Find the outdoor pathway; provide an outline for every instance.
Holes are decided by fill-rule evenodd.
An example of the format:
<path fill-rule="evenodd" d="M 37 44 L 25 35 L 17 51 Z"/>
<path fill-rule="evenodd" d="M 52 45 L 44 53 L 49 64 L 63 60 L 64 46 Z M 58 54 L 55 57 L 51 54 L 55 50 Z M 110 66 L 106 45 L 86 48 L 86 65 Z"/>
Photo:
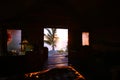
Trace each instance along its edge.
<path fill-rule="evenodd" d="M 68 66 L 68 57 L 67 57 L 63 54 L 55 54 L 53 55 L 48 57 L 48 59 L 45 65 L 45 68 L 53 68 L 59 66 Z"/>

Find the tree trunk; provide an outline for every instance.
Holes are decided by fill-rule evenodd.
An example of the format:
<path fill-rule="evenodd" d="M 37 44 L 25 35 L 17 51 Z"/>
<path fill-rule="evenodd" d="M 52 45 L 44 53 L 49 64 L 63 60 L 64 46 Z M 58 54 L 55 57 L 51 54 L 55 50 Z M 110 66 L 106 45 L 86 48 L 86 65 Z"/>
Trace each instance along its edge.
<path fill-rule="evenodd" d="M 55 50 L 54 45 L 52 45 L 52 50 Z"/>

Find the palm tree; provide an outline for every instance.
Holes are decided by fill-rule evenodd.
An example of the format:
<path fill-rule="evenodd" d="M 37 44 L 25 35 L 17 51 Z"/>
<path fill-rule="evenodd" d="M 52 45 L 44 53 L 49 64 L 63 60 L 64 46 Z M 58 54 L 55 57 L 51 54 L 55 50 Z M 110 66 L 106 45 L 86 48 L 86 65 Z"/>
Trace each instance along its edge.
<path fill-rule="evenodd" d="M 46 42 L 47 44 L 52 46 L 52 50 L 55 50 L 56 43 L 58 39 L 57 35 L 56 34 L 56 28 L 44 28 L 46 29 L 48 33 L 46 34 L 44 34 L 45 39 L 44 40 L 45 44 Z"/>

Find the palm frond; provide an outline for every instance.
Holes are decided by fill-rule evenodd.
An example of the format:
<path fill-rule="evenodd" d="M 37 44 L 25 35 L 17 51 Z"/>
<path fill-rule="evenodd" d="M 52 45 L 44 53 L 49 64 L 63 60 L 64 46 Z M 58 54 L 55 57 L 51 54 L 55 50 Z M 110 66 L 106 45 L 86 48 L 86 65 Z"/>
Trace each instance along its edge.
<path fill-rule="evenodd" d="M 48 33 L 43 35 L 45 36 L 44 37 L 47 39 L 43 41 L 49 45 L 51 45 L 53 50 L 54 50 L 55 45 L 56 47 L 56 43 L 58 39 L 58 37 L 56 35 L 56 28 L 44 28 L 46 29 Z"/>
<path fill-rule="evenodd" d="M 50 41 L 46 40 L 44 40 L 45 43 L 49 45 L 52 45 Z"/>
<path fill-rule="evenodd" d="M 44 28 L 47 30 L 48 34 L 52 35 L 52 31 L 48 28 Z"/>

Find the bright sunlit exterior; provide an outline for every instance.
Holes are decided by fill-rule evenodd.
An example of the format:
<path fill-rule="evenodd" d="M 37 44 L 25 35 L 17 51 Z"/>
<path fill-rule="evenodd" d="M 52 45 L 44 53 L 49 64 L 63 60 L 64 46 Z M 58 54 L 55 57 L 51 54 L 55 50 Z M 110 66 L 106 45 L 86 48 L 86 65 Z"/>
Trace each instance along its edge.
<path fill-rule="evenodd" d="M 55 50 L 63 50 L 63 51 L 67 50 L 68 42 L 68 29 L 58 29 L 57 27 L 55 35 L 56 42 L 55 43 Z M 52 47 L 44 42 L 44 47 L 47 47 L 49 51 L 52 50 Z M 44 34 L 46 34 L 47 36 L 48 32 L 46 29 L 47 28 L 44 29 Z M 47 39 L 44 35 L 44 40 L 48 40 Z M 48 29 L 50 29 L 49 27 Z"/>

